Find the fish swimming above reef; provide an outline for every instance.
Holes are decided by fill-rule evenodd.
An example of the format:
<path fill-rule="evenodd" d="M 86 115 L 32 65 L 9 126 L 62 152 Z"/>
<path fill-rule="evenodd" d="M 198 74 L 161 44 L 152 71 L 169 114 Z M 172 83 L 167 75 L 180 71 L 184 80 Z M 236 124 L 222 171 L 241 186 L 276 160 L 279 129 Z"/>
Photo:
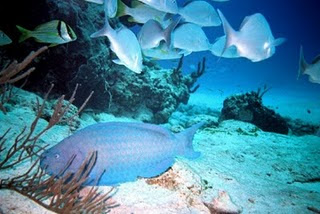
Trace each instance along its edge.
<path fill-rule="evenodd" d="M 244 57 L 254 62 L 262 61 L 272 56 L 275 52 L 275 47 L 283 43 L 286 39 L 282 38 L 275 39 L 272 33 L 269 25 L 267 21 L 263 15 L 259 13 L 254 14 L 250 16 L 245 17 L 242 23 L 239 31 L 235 31 L 228 22 L 220 10 L 218 10 L 219 15 L 221 19 L 226 37 L 225 47 L 223 48 L 222 57 L 225 50 L 234 45 L 237 49 L 237 53 L 236 57 Z"/>
<path fill-rule="evenodd" d="M 160 43 L 163 39 L 169 47 L 171 44 L 171 36 L 172 32 L 180 21 L 180 17 L 178 19 L 174 21 L 165 29 L 164 29 L 158 21 L 151 19 L 144 24 L 138 34 L 138 40 L 142 49 L 148 49 L 153 48 L 159 46 Z"/>
<path fill-rule="evenodd" d="M 303 47 L 301 45 L 300 50 L 300 58 L 299 63 L 298 80 L 301 74 L 305 74 L 309 76 L 309 81 L 313 83 L 317 83 L 320 84 L 320 55 L 319 55 L 313 59 L 312 63 L 310 64 L 307 63 L 304 57 L 303 51 Z"/>
<path fill-rule="evenodd" d="M 12 40 L 8 37 L 10 36 L 7 36 L 4 32 L 0 30 L 0 46 L 8 45 L 8 44 L 12 43 Z"/>
<path fill-rule="evenodd" d="M 113 60 L 114 63 L 125 66 L 136 73 L 141 73 L 143 69 L 141 48 L 136 36 L 133 32 L 124 26 L 122 26 L 115 30 L 109 25 L 108 16 L 105 19 L 105 24 L 103 28 L 97 32 L 91 35 L 92 38 L 104 36 L 107 36 L 111 44 L 110 48 L 116 55 L 119 59 Z"/>
<path fill-rule="evenodd" d="M 119 1 L 119 8 L 116 16 L 119 17 L 125 16 L 127 15 L 131 16 L 128 20 L 129 22 L 133 22 L 143 24 L 152 19 L 159 22 L 162 26 L 163 27 L 167 27 L 170 23 L 170 21 L 171 15 L 165 12 L 161 11 L 158 10 L 148 5 L 143 3 L 136 0 L 132 1 L 131 6 L 130 8 L 126 5 L 120 0 Z"/>
<path fill-rule="evenodd" d="M 178 4 L 177 4 L 176 0 L 138 0 L 160 11 L 166 12 L 168 13 L 177 14 L 179 10 L 178 8 Z"/>
<path fill-rule="evenodd" d="M 213 6 L 207 2 L 205 1 L 191 1 L 179 10 L 179 15 L 181 15 L 183 20 L 183 21 L 192 23 L 196 24 L 200 26 L 217 26 L 221 25 L 221 21 L 217 12 Z"/>
<path fill-rule="evenodd" d="M 172 34 L 172 45 L 173 47 L 191 52 L 206 51 L 211 49 L 211 45 L 205 33 L 202 29 L 201 26 L 191 23 L 184 23 L 176 27 Z"/>
<path fill-rule="evenodd" d="M 71 27 L 64 22 L 60 20 L 53 20 L 48 22 L 47 22 L 36 27 L 33 31 L 29 30 L 26 29 L 20 26 L 16 26 L 18 29 L 22 34 L 19 39 L 19 42 L 22 42 L 27 39 L 33 37 L 37 42 L 44 43 L 51 43 L 50 47 L 60 44 L 62 44 L 74 41 L 78 38 L 77 37 Z"/>
<path fill-rule="evenodd" d="M 199 157 L 200 153 L 194 151 L 192 145 L 193 137 L 197 129 L 201 127 L 203 123 L 199 123 L 175 135 L 163 127 L 157 125 L 142 123 L 118 122 L 109 122 L 91 125 L 66 138 L 56 145 L 46 151 L 41 155 L 40 162 L 40 167 L 46 171 L 49 175 L 57 175 L 62 171 L 73 156 L 76 155 L 74 159 L 66 171 L 73 173 L 79 168 L 81 164 L 90 153 L 97 151 L 98 153 L 96 163 L 89 175 L 89 180 L 96 180 L 101 176 L 98 185 L 114 185 L 126 182 L 134 181 L 139 177 L 144 177 L 148 178 L 157 176 L 161 174 L 174 164 L 176 156 L 183 156 L 187 158 L 192 159 Z M 89 184 L 87 185 L 95 185 L 95 183 Z"/>

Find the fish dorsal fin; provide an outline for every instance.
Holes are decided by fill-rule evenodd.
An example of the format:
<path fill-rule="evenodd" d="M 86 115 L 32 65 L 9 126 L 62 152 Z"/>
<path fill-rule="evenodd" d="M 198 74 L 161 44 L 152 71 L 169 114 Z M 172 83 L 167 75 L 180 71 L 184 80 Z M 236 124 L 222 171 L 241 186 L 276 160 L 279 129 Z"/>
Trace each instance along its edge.
<path fill-rule="evenodd" d="M 151 124 L 141 123 L 136 122 L 138 123 L 130 123 L 131 128 L 132 127 L 135 127 L 147 130 L 151 132 L 156 132 L 169 138 L 170 138 L 174 135 L 171 132 L 164 128 L 160 126 L 155 125 Z"/>
<path fill-rule="evenodd" d="M 251 16 L 246 16 L 243 20 L 239 28 L 241 30 L 246 24 Z"/>
<path fill-rule="evenodd" d="M 58 20 L 53 20 L 39 25 L 33 30 L 35 31 L 39 31 L 37 32 L 41 31 L 46 32 L 48 31 L 48 29 L 52 31 L 52 29 L 56 29 L 58 26 L 60 22 L 61 25 L 62 21 Z"/>
<path fill-rule="evenodd" d="M 267 21 L 263 15 L 259 13 L 257 13 L 250 16 L 245 17 L 242 23 L 239 31 L 246 33 L 257 33 L 260 35 L 264 35 L 269 36 L 269 35 L 271 32 L 269 25 Z"/>
<path fill-rule="evenodd" d="M 187 0 L 183 5 L 182 9 L 183 8 L 185 7 L 194 1 L 192 0 Z"/>
<path fill-rule="evenodd" d="M 312 62 L 312 64 L 315 64 L 320 62 L 320 54 L 314 58 Z"/>
<path fill-rule="evenodd" d="M 305 60 L 303 52 L 303 48 L 304 47 L 300 46 L 300 50 L 299 63 L 299 67 L 297 79 L 299 79 L 300 76 L 305 73 L 306 70 L 308 66 L 307 62 Z"/>

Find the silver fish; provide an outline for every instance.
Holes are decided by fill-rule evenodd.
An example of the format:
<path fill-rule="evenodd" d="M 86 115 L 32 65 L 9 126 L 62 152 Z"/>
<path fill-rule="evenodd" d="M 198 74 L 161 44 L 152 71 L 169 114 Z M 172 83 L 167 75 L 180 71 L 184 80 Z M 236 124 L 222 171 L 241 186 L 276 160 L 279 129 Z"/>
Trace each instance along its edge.
<path fill-rule="evenodd" d="M 188 22 L 196 24 L 200 26 L 217 26 L 221 25 L 221 21 L 217 12 L 212 5 L 205 1 L 191 1 L 182 8 L 179 11 L 179 13 L 182 17 L 185 22 Z"/>
<path fill-rule="evenodd" d="M 119 0 L 119 3 L 117 17 L 121 17 L 127 15 L 132 16 L 127 20 L 130 22 L 140 23 L 143 24 L 150 20 L 151 19 L 153 19 L 159 22 L 163 27 L 167 27 L 170 23 L 170 18 L 171 18 L 170 14 L 166 13 L 167 12 L 160 11 L 148 5 L 138 1 L 133 1 L 131 7 L 126 6 L 121 0 Z"/>
<path fill-rule="evenodd" d="M 166 12 L 168 13 L 177 14 L 178 12 L 178 6 L 176 0 L 138 0 L 160 11 Z"/>
<path fill-rule="evenodd" d="M 174 21 L 165 29 L 163 29 L 160 23 L 152 19 L 145 23 L 142 27 L 138 34 L 138 40 L 142 49 L 148 49 L 153 48 L 159 46 L 160 42 L 160 41 L 164 40 L 169 47 L 171 44 L 171 36 L 172 32 L 179 22 L 181 18 L 178 18 L 178 19 Z"/>
<path fill-rule="evenodd" d="M 309 76 L 309 81 L 313 83 L 317 83 L 320 84 L 320 55 L 319 55 L 313 59 L 312 63 L 310 64 L 307 63 L 304 57 L 303 51 L 303 47 L 301 45 L 300 50 L 300 57 L 299 64 L 298 79 L 302 73 Z"/>
<path fill-rule="evenodd" d="M 38 26 L 32 31 L 24 28 L 20 26 L 16 26 L 18 29 L 22 34 L 19 39 L 19 42 L 22 42 L 27 39 L 33 37 L 37 42 L 44 43 L 51 43 L 50 47 L 51 46 L 54 46 L 60 44 L 68 43 L 69 42 L 74 41 L 78 38 L 74 32 L 71 27 L 64 22 L 60 20 L 53 20 Z"/>
<path fill-rule="evenodd" d="M 126 66 L 129 69 L 136 73 L 140 73 L 143 69 L 142 60 L 142 54 L 141 50 L 140 45 L 134 33 L 130 30 L 124 26 L 116 30 L 111 27 L 109 23 L 108 18 L 105 19 L 105 25 L 102 29 L 95 33 L 91 35 L 92 38 L 104 36 L 107 36 L 111 44 L 110 49 L 117 55 L 118 59 L 113 61 L 114 63 Z"/>
<path fill-rule="evenodd" d="M 0 30 L 0 46 L 8 45 L 8 44 L 12 43 L 12 41 L 4 32 Z"/>
<path fill-rule="evenodd" d="M 210 50 L 211 46 L 207 37 L 205 33 L 200 26 L 192 23 L 185 23 L 180 25 L 173 31 L 172 36 L 172 43 L 173 47 L 191 52 L 203 51 Z"/>
<path fill-rule="evenodd" d="M 253 62 L 256 62 L 264 60 L 272 56 L 275 52 L 275 47 L 283 43 L 286 39 L 282 38 L 275 39 L 272 34 L 270 27 L 267 21 L 263 15 L 259 13 L 254 14 L 250 16 L 245 17 L 242 23 L 239 31 L 235 31 L 228 22 L 220 10 L 218 10 L 219 15 L 222 21 L 224 30 L 226 37 L 226 41 L 224 51 L 231 46 L 235 46 L 237 49 L 238 56 L 247 58 Z"/>

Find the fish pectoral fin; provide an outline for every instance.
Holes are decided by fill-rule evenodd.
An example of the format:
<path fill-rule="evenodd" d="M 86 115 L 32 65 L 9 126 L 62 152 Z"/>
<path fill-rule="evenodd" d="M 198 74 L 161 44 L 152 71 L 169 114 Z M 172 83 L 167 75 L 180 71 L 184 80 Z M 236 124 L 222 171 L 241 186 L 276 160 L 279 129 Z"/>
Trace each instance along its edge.
<path fill-rule="evenodd" d="M 48 46 L 50 47 L 54 47 L 60 44 L 56 43 L 53 43 Z"/>
<path fill-rule="evenodd" d="M 273 46 L 278 46 L 284 43 L 287 39 L 285 38 L 279 38 L 275 39 L 272 43 Z"/>
<path fill-rule="evenodd" d="M 119 59 L 116 59 L 112 60 L 115 64 L 122 65 L 126 65 Z"/>
<path fill-rule="evenodd" d="M 143 171 L 144 172 L 139 173 L 139 176 L 147 178 L 149 178 L 157 176 L 163 173 L 164 172 L 173 165 L 174 161 L 174 159 L 172 158 L 168 158 L 163 160 L 155 164 L 150 165 L 148 168 Z"/>

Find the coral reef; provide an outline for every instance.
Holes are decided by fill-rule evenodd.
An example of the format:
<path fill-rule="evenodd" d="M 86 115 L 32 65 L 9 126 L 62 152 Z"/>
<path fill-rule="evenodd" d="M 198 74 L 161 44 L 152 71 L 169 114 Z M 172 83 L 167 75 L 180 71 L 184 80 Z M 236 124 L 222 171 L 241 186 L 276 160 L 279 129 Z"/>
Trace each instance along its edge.
<path fill-rule="evenodd" d="M 288 119 L 287 118 L 288 125 L 290 129 L 290 132 L 294 135 L 300 136 L 307 135 L 317 135 L 317 131 L 319 130 L 320 126 L 320 125 L 311 124 L 306 122 L 299 119 L 294 120 Z"/>
<path fill-rule="evenodd" d="M 180 103 L 187 103 L 190 95 L 190 91 L 197 79 L 204 73 L 205 62 L 204 60 L 199 69 L 184 77 L 181 70 L 182 58 L 176 69 L 170 70 L 150 70 L 140 75 L 130 72 L 122 66 L 116 70 L 112 69 L 103 73 L 99 78 L 90 68 L 95 67 L 95 64 L 81 66 L 77 75 L 72 81 L 80 82 L 87 87 L 85 91 L 90 90 L 94 90 L 95 94 L 90 106 L 96 109 L 100 109 L 118 116 L 122 115 L 147 122 L 159 123 L 163 123 L 167 122 L 169 117 L 176 109 Z"/>
<path fill-rule="evenodd" d="M 63 20 L 72 27 L 77 35 L 77 41 L 51 48 L 49 52 L 43 57 L 47 60 L 40 61 L 37 66 L 41 70 L 46 70 L 46 73 L 35 72 L 30 78 L 26 86 L 28 90 L 44 92 L 51 84 L 55 84 L 53 94 L 70 94 L 76 84 L 80 84 L 77 97 L 81 100 L 86 98 L 91 91 L 96 91 L 87 106 L 96 110 L 129 117 L 147 122 L 160 123 L 167 122 L 168 118 L 180 103 L 187 103 L 190 94 L 196 91 L 199 85 L 193 87 L 196 81 L 205 71 L 205 58 L 198 66 L 198 70 L 187 76 L 183 76 L 181 71 L 182 59 L 180 60 L 178 68 L 165 70 L 155 66 L 149 61 L 145 61 L 146 72 L 138 75 L 122 66 L 114 64 L 111 60 L 115 57 L 109 50 L 108 38 L 91 39 L 90 35 L 103 26 L 103 6 L 82 1 L 71 0 L 67 2 L 62 0 L 41 0 L 36 2 L 22 3 L 25 10 L 20 13 L 27 15 L 27 11 L 34 16 L 28 17 L 27 21 L 14 17 L 15 23 L 6 23 L 6 32 L 11 32 L 18 37 L 19 35 L 13 27 L 17 24 L 31 29 L 40 24 L 50 20 L 57 19 Z M 18 58 L 32 45 L 38 44 L 30 39 L 23 43 L 5 47 L 1 54 L 12 58 Z M 80 103 L 76 100 L 74 104 L 79 107 Z M 15 7 L 7 3 L 4 7 Z M 31 13 L 35 10 L 41 12 Z M 43 84 L 37 84 L 40 80 Z"/>
<path fill-rule="evenodd" d="M 265 86 L 263 90 L 259 88 L 257 91 L 253 91 L 249 93 L 242 94 L 229 97 L 224 100 L 223 107 L 219 120 L 221 121 L 230 119 L 241 120 L 239 121 L 249 122 L 257 126 L 264 131 L 284 134 L 288 134 L 289 130 L 289 127 L 285 119 L 283 118 L 273 110 L 268 108 L 263 105 L 262 99 L 263 95 L 270 89 Z"/>
<path fill-rule="evenodd" d="M 6 127 L 6 131 L 0 136 L 0 170 L 1 174 L 0 183 L 0 190 L 7 189 L 13 190 L 29 198 L 47 209 L 60 213 L 77 213 L 81 212 L 90 213 L 101 213 L 109 211 L 109 209 L 115 206 L 114 202 L 109 202 L 111 191 L 104 194 L 100 194 L 97 188 L 92 188 L 85 196 L 81 195 L 81 191 L 85 182 L 87 182 L 88 176 L 96 161 L 97 152 L 95 152 L 83 162 L 78 171 L 74 174 L 69 174 L 63 175 L 64 171 L 61 172 L 61 176 L 53 176 L 49 177 L 45 175 L 44 171 L 39 168 L 38 160 L 32 163 L 32 159 L 38 156 L 48 145 L 39 144 L 39 140 L 42 135 L 60 122 L 64 122 L 68 124 L 79 114 L 91 97 L 92 91 L 77 111 L 69 113 L 73 100 L 74 102 L 78 84 L 74 89 L 70 98 L 66 102 L 64 94 L 59 98 L 53 106 L 53 111 L 51 115 L 47 117 L 47 125 L 42 128 L 38 128 L 39 122 L 43 115 L 48 97 L 54 86 L 53 83 L 45 96 L 43 101 L 36 99 L 35 111 L 36 113 L 29 127 L 23 126 L 20 131 L 11 133 L 11 127 Z M 22 90 L 14 88 L 11 84 L 26 78 L 36 68 L 32 67 L 25 72 L 21 71 L 28 66 L 34 58 L 48 48 L 44 47 L 35 52 L 31 52 L 21 63 L 13 62 L 0 72 L 0 86 L 2 89 L 1 94 L 4 99 L 1 102 L 2 117 L 7 117 L 7 105 L 14 95 L 15 90 Z M 24 168 L 25 172 L 20 174 L 8 173 L 8 169 L 14 169 L 18 166 Z"/>
<path fill-rule="evenodd" d="M 179 132 L 188 127 L 200 122 L 204 122 L 204 126 L 200 128 L 202 129 L 206 127 L 215 127 L 219 125 L 218 121 L 220 113 L 221 112 L 210 108 L 198 105 L 193 105 L 187 104 L 189 105 L 180 105 L 177 109 L 170 117 L 168 122 L 171 126 L 166 127 L 170 129 L 174 132 Z"/>

